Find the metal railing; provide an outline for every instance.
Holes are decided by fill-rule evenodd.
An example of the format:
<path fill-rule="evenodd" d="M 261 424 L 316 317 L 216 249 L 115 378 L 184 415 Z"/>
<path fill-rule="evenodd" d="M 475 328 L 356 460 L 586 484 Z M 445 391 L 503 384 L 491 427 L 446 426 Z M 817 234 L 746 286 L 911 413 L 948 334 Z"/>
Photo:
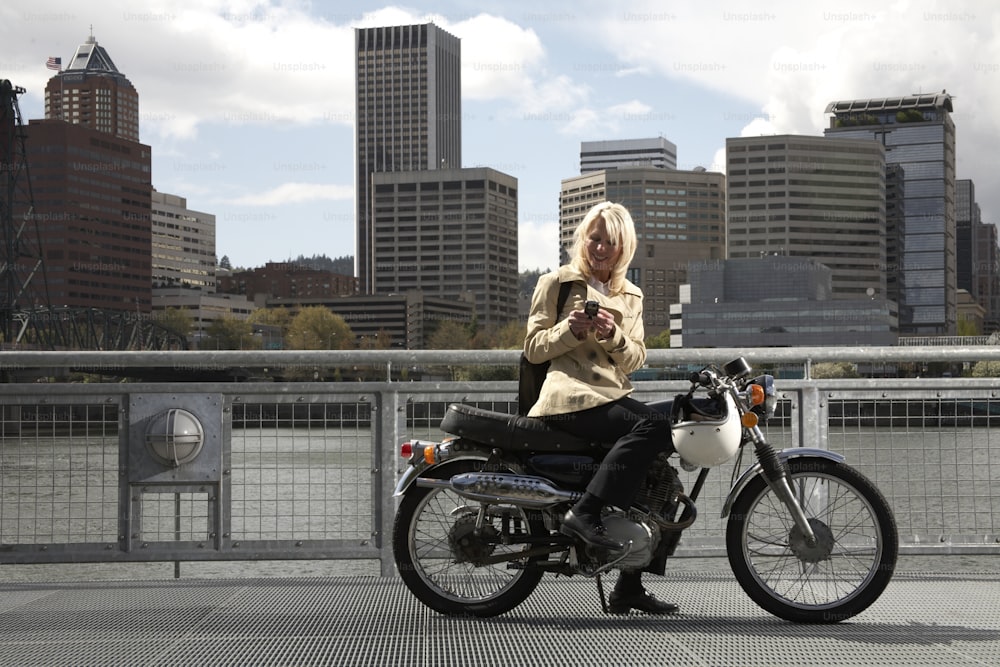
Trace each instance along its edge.
<path fill-rule="evenodd" d="M 0 564 L 374 559 L 385 576 L 394 572 L 390 538 L 394 509 L 393 488 L 404 464 L 396 450 L 407 438 L 439 439 L 438 423 L 448 402 L 465 402 L 501 411 L 515 410 L 516 382 L 388 381 L 373 382 L 10 382 L 0 385 Z M 650 350 L 650 366 L 678 370 L 745 356 L 755 367 L 799 368 L 801 379 L 779 379 L 779 417 L 768 426 L 768 436 L 777 447 L 806 446 L 837 450 L 879 486 L 895 511 L 904 552 L 1000 553 L 1000 390 L 993 378 L 809 379 L 811 363 L 849 360 L 869 365 L 1000 360 L 1000 347 L 975 348 L 913 348 L 698 350 Z M 0 353 L 0 371 L 16 377 L 58 375 L 68 367 L 113 375 L 127 370 L 170 369 L 180 372 L 232 368 L 378 366 L 392 379 L 394 366 L 517 365 L 517 351 L 199 352 L 7 352 Z M 730 486 L 732 467 L 724 465 L 712 473 L 699 501 L 699 521 L 685 532 L 677 555 L 722 555 L 721 504 Z M 644 401 L 667 398 L 688 388 L 685 381 L 637 381 L 637 397 Z"/>

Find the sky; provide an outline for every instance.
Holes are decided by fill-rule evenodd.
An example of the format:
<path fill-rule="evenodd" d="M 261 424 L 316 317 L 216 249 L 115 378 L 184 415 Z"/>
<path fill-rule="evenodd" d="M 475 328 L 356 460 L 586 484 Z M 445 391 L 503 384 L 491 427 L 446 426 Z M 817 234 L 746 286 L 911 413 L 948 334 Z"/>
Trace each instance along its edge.
<path fill-rule="evenodd" d="M 558 198 L 561 180 L 578 175 L 580 142 L 663 136 L 677 146 L 678 168 L 724 171 L 725 138 L 780 134 L 821 135 L 831 116 L 824 111 L 829 102 L 946 91 L 953 96 L 958 178 L 973 179 L 984 222 L 1000 221 L 1000 189 L 995 169 L 1000 143 L 1000 13 L 995 0 L 929 0 L 809 2 L 798 0 L 618 1 L 483 2 L 472 0 L 395 4 L 358 0 L 325 3 L 296 0 L 151 0 L 147 2 L 35 0 L 0 6 L 0 76 L 27 90 L 18 100 L 24 121 L 44 117 L 44 86 L 53 73 L 44 66 L 48 57 L 61 57 L 65 66 L 91 33 L 139 92 L 141 141 L 152 148 L 152 185 L 159 191 L 186 197 L 189 208 L 216 215 L 217 255 L 229 257 L 233 266 L 250 268 L 303 255 L 354 256 L 354 28 L 432 22 L 462 39 L 462 166 L 489 166 L 519 179 L 519 269 L 554 269 L 558 262 Z"/>

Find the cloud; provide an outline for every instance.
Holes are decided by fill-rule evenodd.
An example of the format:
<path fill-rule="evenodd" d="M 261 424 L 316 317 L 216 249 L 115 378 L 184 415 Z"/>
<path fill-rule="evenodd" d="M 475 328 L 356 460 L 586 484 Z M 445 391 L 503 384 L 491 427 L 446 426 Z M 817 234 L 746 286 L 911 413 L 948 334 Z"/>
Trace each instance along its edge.
<path fill-rule="evenodd" d="M 557 220 L 547 221 L 528 220 L 520 223 L 518 229 L 518 262 L 520 271 L 540 269 L 556 269 L 559 265 L 559 224 Z"/>
<path fill-rule="evenodd" d="M 353 186 L 329 184 L 303 183 L 291 182 L 258 193 L 245 195 L 230 199 L 224 202 L 233 205 L 276 206 L 324 201 L 352 200 L 354 196 Z"/>
<path fill-rule="evenodd" d="M 462 39 L 462 85 L 463 97 L 473 100 L 515 99 L 522 98 L 526 92 L 538 87 L 538 77 L 545 61 L 545 52 L 538 36 L 533 30 L 527 29 L 501 17 L 481 14 L 466 20 L 453 23 L 441 21 L 442 27 Z"/>
<path fill-rule="evenodd" d="M 741 134 L 786 133 L 821 134 L 830 121 L 824 108 L 835 100 L 877 98 L 947 91 L 954 97 L 958 177 L 986 181 L 1000 146 L 1000 116 L 989 111 L 1000 106 L 1000 16 L 993 4 L 985 1 L 901 0 L 880 5 L 853 0 L 823 5 L 783 0 L 756 6 L 733 0 L 674 8 L 655 0 L 637 0 L 626 10 L 606 9 L 602 20 L 594 22 L 588 40 L 615 54 L 622 68 L 638 67 L 665 79 L 685 82 L 732 100 L 734 116 L 745 113 L 746 105 L 758 107 L 767 123 L 749 119 Z M 981 184 L 976 197 L 993 216 L 1000 216 L 1000 190 Z"/>
<path fill-rule="evenodd" d="M 298 0 L 274 0 L 262 3 L 239 0 L 176 0 L 162 9 L 111 2 L 88 8 L 86 21 L 95 24 L 94 36 L 136 86 L 142 99 L 140 129 L 144 143 L 196 139 L 205 124 L 226 126 L 296 124 L 354 125 L 354 28 L 359 27 L 433 22 L 462 39 L 462 98 L 473 102 L 496 101 L 496 118 L 520 122 L 526 115 L 563 114 L 567 121 L 577 109 L 587 110 L 590 91 L 569 76 L 551 70 L 541 40 L 534 30 L 495 14 L 481 13 L 456 21 L 436 14 L 392 6 L 365 13 L 320 15 Z M 64 62 L 69 60 L 69 50 L 87 39 L 79 26 L 81 17 L 73 15 L 71 20 L 47 21 L 43 27 L 50 51 L 40 51 L 29 28 L 5 36 L 10 53 L 32 54 L 39 65 L 62 49 Z M 40 108 L 41 92 L 51 72 L 25 66 L 26 82 L 34 91 Z M 64 16 L 66 2 L 39 0 L 33 4 L 38 16 Z"/>

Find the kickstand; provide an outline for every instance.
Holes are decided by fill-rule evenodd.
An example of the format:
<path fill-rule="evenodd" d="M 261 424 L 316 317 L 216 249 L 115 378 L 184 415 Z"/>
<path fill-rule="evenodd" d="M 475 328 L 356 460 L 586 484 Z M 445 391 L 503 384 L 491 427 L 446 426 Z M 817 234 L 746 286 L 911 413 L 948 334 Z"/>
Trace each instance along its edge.
<path fill-rule="evenodd" d="M 595 576 L 596 582 L 600 600 L 603 613 L 608 614 L 609 612 L 603 585 L 601 574 Z"/>

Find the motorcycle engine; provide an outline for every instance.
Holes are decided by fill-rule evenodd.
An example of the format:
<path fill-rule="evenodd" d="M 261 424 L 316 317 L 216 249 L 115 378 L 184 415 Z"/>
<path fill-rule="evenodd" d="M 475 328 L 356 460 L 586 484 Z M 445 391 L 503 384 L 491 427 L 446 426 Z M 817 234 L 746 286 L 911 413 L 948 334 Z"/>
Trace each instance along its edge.
<path fill-rule="evenodd" d="M 632 547 L 628 556 L 614 567 L 626 569 L 641 569 L 648 565 L 652 559 L 660 537 L 660 530 L 656 525 L 643 521 L 636 521 L 617 511 L 603 516 L 602 520 L 607 532 L 607 536 L 624 544 L 632 541 Z"/>

